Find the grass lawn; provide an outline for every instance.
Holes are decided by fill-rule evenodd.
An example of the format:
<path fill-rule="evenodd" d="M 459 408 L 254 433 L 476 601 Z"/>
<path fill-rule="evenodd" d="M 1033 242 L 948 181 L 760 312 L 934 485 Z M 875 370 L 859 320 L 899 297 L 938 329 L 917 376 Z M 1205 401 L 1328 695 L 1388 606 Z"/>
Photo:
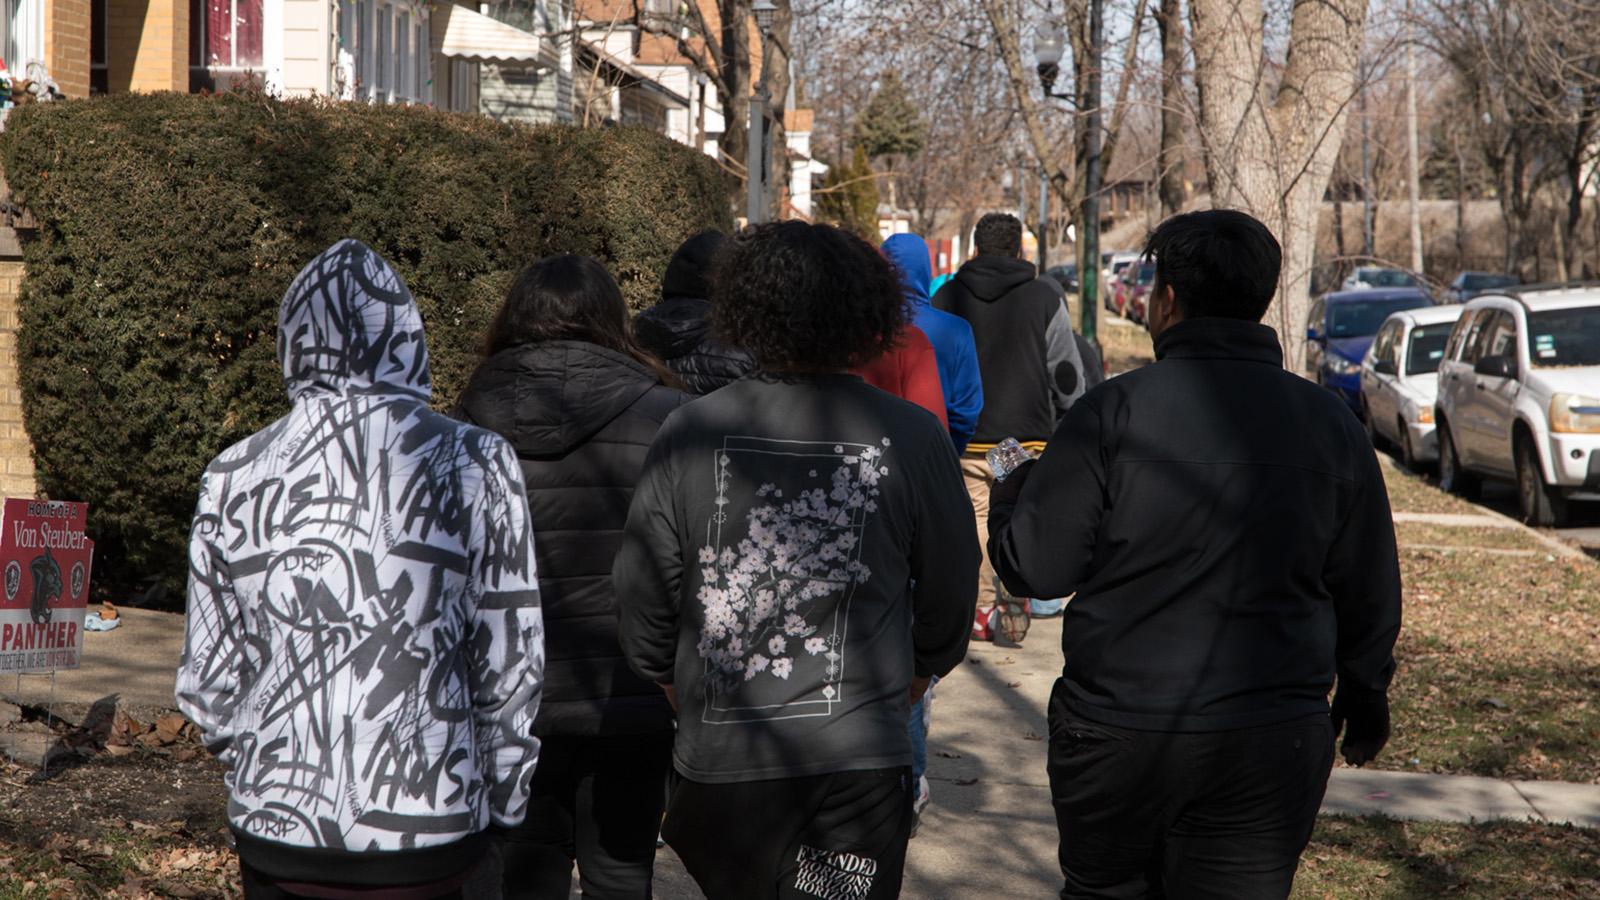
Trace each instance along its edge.
<path fill-rule="evenodd" d="M 1583 558 L 1553 557 L 1521 530 L 1446 527 L 1404 522 L 1397 527 L 1405 589 L 1404 625 L 1396 651 L 1398 669 L 1391 692 L 1394 736 L 1377 766 L 1390 769 L 1600 783 L 1600 606 L 1600 564 Z M 1384 467 L 1395 511 L 1476 514 L 1483 512 L 1392 466 Z M 1419 545 L 1462 546 L 1536 551 L 1527 557 L 1475 552 L 1438 552 Z"/>
<path fill-rule="evenodd" d="M 1292 897 L 1298 900 L 1364 898 L 1411 898 L 1453 896 L 1480 898 L 1589 898 L 1600 896 L 1600 835 L 1579 828 L 1518 823 L 1494 823 L 1471 825 L 1404 822 L 1379 818 L 1324 817 L 1318 824 L 1310 846 L 1304 854 Z"/>

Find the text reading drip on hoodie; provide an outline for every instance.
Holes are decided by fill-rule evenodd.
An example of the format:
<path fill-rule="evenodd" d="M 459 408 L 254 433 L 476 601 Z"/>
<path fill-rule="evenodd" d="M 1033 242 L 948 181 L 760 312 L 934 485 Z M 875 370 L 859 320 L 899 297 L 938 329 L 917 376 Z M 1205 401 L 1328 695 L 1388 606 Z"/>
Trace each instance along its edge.
<path fill-rule="evenodd" d="M 458 414 L 468 421 L 494 431 L 509 441 L 519 457 L 539 542 L 537 552 L 549 655 L 541 709 L 534 731 L 541 736 L 582 737 L 670 732 L 673 714 L 661 689 L 630 671 L 618 640 L 616 599 L 610 578 L 632 498 L 650 445 L 666 416 L 690 399 L 681 392 L 661 385 L 652 369 L 625 355 L 588 342 L 559 340 L 527 344 L 500 351 L 479 366 L 462 397 Z"/>
<path fill-rule="evenodd" d="M 642 347 L 662 360 L 682 381 L 689 392 L 695 395 L 705 395 L 751 373 L 756 367 L 755 359 L 745 350 L 722 343 L 711 336 L 712 307 L 707 273 L 717 249 L 725 238 L 720 232 L 706 231 L 689 238 L 674 254 L 663 277 L 661 302 L 640 314 L 634 321 L 635 337 Z"/>
<path fill-rule="evenodd" d="M 932 298 L 932 307 L 962 317 L 972 328 L 981 376 L 983 403 L 967 453 L 983 454 L 1007 437 L 1015 437 L 1031 449 L 1041 449 L 1069 408 L 1085 392 L 1084 366 L 1072 332 L 1067 307 L 1058 289 L 1036 276 L 1034 265 L 1023 259 L 999 256 L 978 256 L 967 262 Z"/>
<path fill-rule="evenodd" d="M 226 768 L 229 816 L 243 865 L 280 883 L 381 886 L 430 884 L 466 875 L 484 850 L 489 825 L 515 826 L 523 817 L 539 745 L 529 734 L 541 691 L 543 643 L 533 541 L 516 455 L 500 437 L 429 410 L 430 378 L 421 320 L 408 289 L 383 260 L 358 241 L 340 241 L 308 265 L 289 288 L 280 311 L 278 350 L 293 407 L 286 416 L 217 457 L 204 472 L 191 540 L 186 647 L 177 680 L 177 701 Z"/>

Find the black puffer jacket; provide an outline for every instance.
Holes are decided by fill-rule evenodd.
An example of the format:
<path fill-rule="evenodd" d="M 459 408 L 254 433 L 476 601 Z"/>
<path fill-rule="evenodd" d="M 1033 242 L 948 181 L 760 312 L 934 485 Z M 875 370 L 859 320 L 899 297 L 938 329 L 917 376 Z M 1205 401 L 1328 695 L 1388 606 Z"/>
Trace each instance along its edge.
<path fill-rule="evenodd" d="M 682 392 L 662 386 L 649 368 L 622 354 L 582 341 L 551 341 L 502 351 L 479 366 L 463 395 L 457 412 L 464 420 L 501 434 L 516 451 L 522 468 L 534 528 L 538 581 L 546 624 L 545 695 L 533 730 L 538 735 L 590 736 L 657 732 L 671 728 L 672 714 L 660 688 L 632 674 L 621 655 L 611 572 L 632 496 L 651 442 L 668 414 L 690 399 Z"/>
<path fill-rule="evenodd" d="M 674 295 L 642 313 L 635 320 L 635 335 L 642 346 L 665 361 L 669 368 L 683 380 L 688 390 L 697 395 L 707 394 L 743 377 L 756 369 L 755 359 L 747 351 L 721 343 L 710 336 L 712 306 L 709 301 Z"/>

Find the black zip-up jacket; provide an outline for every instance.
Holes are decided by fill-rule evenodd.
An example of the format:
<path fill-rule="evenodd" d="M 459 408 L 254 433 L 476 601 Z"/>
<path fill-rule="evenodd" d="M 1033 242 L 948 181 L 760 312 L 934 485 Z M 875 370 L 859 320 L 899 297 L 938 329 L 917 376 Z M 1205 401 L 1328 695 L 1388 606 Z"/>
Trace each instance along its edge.
<path fill-rule="evenodd" d="M 630 672 L 621 652 L 611 572 L 629 507 L 649 447 L 666 416 L 690 398 L 660 384 L 653 370 L 625 355 L 581 341 L 548 341 L 505 350 L 485 361 L 473 375 L 460 401 L 458 415 L 505 438 L 519 458 L 535 533 L 537 572 L 546 625 L 545 698 L 533 727 L 537 736 L 587 736 L 650 733 L 672 729 L 672 713 L 660 689 Z"/>
<path fill-rule="evenodd" d="M 634 324 L 636 338 L 643 347 L 663 360 L 693 394 L 703 396 L 751 373 L 757 365 L 749 351 L 722 343 L 710 336 L 712 307 L 709 301 L 683 296 L 669 296 L 637 317 Z"/>
<path fill-rule="evenodd" d="M 932 298 L 933 307 L 964 318 L 972 327 L 985 402 L 967 453 L 982 453 L 1009 436 L 1037 450 L 1054 431 L 1058 420 L 1086 390 L 1083 364 L 1060 289 L 1053 281 L 1037 278 L 1034 264 L 1022 259 L 981 255 L 967 262 Z"/>
<path fill-rule="evenodd" d="M 1327 696 L 1337 674 L 1341 689 L 1367 695 L 1385 693 L 1394 669 L 1392 650 L 1401 622 L 1401 585 L 1392 520 L 1382 472 L 1359 422 L 1335 396 L 1282 369 L 1282 352 L 1272 329 L 1242 320 L 1200 319 L 1177 323 L 1156 341 L 1157 363 L 1106 382 L 1072 409 L 1011 505 L 998 496 L 989 518 L 991 560 L 1009 589 L 1020 596 L 1071 596 L 1063 629 L 1065 670 L 1058 688 L 1073 713 L 1108 725 L 1149 731 L 1217 731 L 1271 724 L 1329 710 Z"/>

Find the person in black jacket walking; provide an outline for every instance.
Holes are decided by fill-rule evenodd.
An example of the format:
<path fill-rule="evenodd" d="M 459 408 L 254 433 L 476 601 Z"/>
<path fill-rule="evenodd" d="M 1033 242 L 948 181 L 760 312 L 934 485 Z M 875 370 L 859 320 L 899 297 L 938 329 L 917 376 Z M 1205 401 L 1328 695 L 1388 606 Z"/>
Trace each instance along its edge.
<path fill-rule="evenodd" d="M 534 526 L 541 535 L 535 554 L 547 630 L 546 682 L 543 706 L 533 726 L 544 747 L 532 783 L 532 797 L 524 825 L 507 832 L 503 855 L 506 898 L 567 898 L 573 864 L 576 859 L 585 898 L 648 898 L 673 737 L 673 713 L 658 687 L 630 672 L 620 649 L 611 572 L 629 505 L 649 447 L 664 419 L 690 398 L 663 383 L 672 377 L 631 339 L 624 300 L 613 278 L 594 259 L 567 255 L 545 259 L 520 273 L 490 329 L 487 358 L 474 373 L 460 401 L 460 417 L 505 437 L 519 458 Z"/>
<path fill-rule="evenodd" d="M 663 279 L 661 302 L 640 314 L 635 321 L 635 331 L 640 345 L 662 359 L 683 382 L 687 390 L 696 395 L 707 394 L 743 377 L 755 369 L 755 358 L 744 349 L 724 343 L 711 336 L 712 315 L 711 290 L 708 275 L 715 254 L 726 238 L 722 233 L 714 230 L 700 233 L 685 241 L 671 259 Z"/>
<path fill-rule="evenodd" d="M 1401 586 L 1392 520 L 1381 470 L 1360 423 L 1338 399 L 1286 370 L 1275 332 L 1260 323 L 1276 288 L 1282 251 L 1265 226 L 1241 212 L 1216 210 L 1180 215 L 1160 225 L 1146 247 L 1158 266 L 1150 310 L 1158 362 L 1105 383 L 1071 410 L 1039 461 L 1026 463 L 996 488 L 990 515 L 991 557 L 1008 589 L 1033 595 L 1076 596 L 1067 606 L 1062 638 L 1066 664 L 1050 700 L 1049 776 L 1060 831 L 1064 897 L 1286 897 L 1324 792 L 1341 726 L 1345 761 L 1357 766 L 1373 759 L 1388 739 L 1388 693 L 1401 614 Z M 1327 695 L 1337 679 L 1331 719 Z"/>
<path fill-rule="evenodd" d="M 974 231 L 976 254 L 931 298 L 934 308 L 958 315 L 970 324 L 976 345 L 984 402 L 975 431 L 960 461 L 975 514 L 980 546 L 988 544 L 987 515 L 993 478 L 984 456 L 1006 437 L 1015 437 L 1032 452 L 1042 450 L 1061 417 L 1086 390 L 1084 366 L 1059 284 L 1038 276 L 1034 265 L 1022 257 L 1022 223 L 1013 215 L 993 213 L 981 217 Z M 992 640 L 998 594 L 994 571 L 985 552 L 979 580 L 979 596 L 973 628 L 973 639 Z M 1018 598 L 1005 598 L 1014 602 L 1006 617 L 1014 624 L 1005 630 L 1019 640 L 1028 623 L 1027 605 Z"/>
<path fill-rule="evenodd" d="M 674 761 L 678 773 L 662 833 L 711 900 L 758 900 L 805 896 L 877 900 L 898 896 L 912 816 L 911 752 L 906 716 L 933 676 L 947 675 L 966 655 L 978 558 L 972 515 L 947 431 L 930 412 L 868 385 L 848 370 L 881 352 L 903 328 L 907 312 L 896 273 L 875 248 L 831 226 L 786 221 L 745 229 L 718 261 L 717 326 L 756 352 L 762 371 L 673 413 L 650 451 L 614 570 L 624 649 L 634 670 L 672 693 L 681 709 Z"/>

